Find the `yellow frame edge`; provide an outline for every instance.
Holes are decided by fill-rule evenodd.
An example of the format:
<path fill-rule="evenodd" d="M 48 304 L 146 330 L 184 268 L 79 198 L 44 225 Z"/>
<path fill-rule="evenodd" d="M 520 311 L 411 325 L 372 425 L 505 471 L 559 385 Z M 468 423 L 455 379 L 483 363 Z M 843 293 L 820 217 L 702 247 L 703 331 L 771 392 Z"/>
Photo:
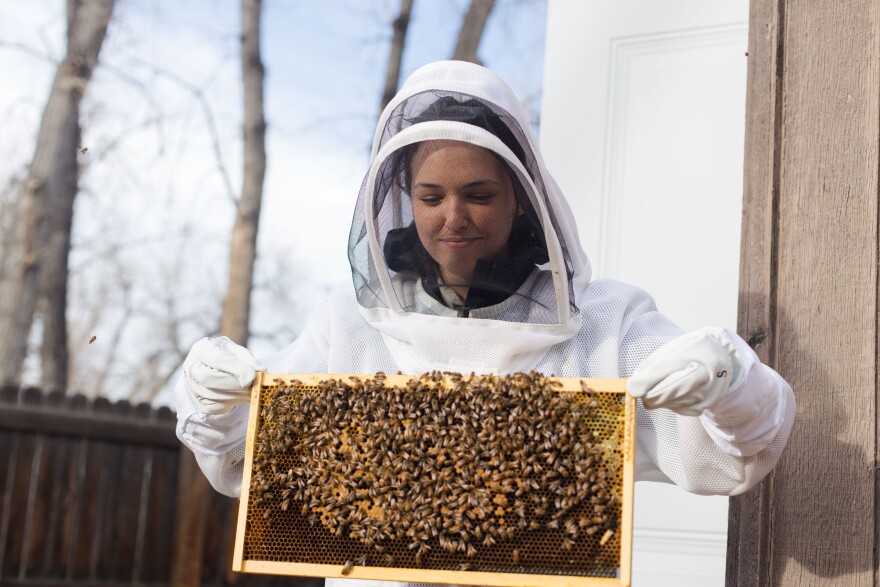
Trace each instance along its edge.
<path fill-rule="evenodd" d="M 252 473 L 252 465 L 257 426 L 259 421 L 260 396 L 264 378 L 270 374 L 263 372 L 257 372 L 251 390 L 250 409 L 249 413 L 244 464 L 239 506 L 239 510 L 233 554 L 232 571 L 244 572 L 244 561 L 243 556 L 247 517 L 247 510 Z"/>

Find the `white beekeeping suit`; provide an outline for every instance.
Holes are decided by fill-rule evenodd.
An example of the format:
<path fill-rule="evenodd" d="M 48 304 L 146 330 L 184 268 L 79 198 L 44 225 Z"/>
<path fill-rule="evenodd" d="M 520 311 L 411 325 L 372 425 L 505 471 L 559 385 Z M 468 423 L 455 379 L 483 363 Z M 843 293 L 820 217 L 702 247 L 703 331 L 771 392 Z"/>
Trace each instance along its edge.
<path fill-rule="evenodd" d="M 629 392 L 639 398 L 636 479 L 674 483 L 693 493 L 731 495 L 747 491 L 773 468 L 785 445 L 794 420 L 795 402 L 790 387 L 733 332 L 715 327 L 686 334 L 659 313 L 648 293 L 619 281 L 591 279 L 590 264 L 580 244 L 571 209 L 546 169 L 523 107 L 503 80 L 482 67 L 462 62 L 437 62 L 413 72 L 379 120 L 368 172 L 356 205 L 348 246 L 355 287 L 330 296 L 294 343 L 260 362 L 226 339 L 206 339 L 193 346 L 177 391 L 179 437 L 193 452 L 215 489 L 232 497 L 240 494 L 248 386 L 255 370 L 313 373 L 420 373 L 432 370 L 504 373 L 533 370 L 562 377 L 630 377 Z M 346 580 L 328 580 L 327 585 L 343 585 Z M 462 261 L 471 253 L 476 261 Z"/>

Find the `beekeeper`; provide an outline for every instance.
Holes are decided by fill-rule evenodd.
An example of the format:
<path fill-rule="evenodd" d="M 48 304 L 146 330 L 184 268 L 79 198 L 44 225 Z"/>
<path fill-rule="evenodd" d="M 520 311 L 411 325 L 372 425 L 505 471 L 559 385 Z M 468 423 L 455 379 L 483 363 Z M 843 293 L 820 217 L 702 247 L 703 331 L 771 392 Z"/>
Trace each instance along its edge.
<path fill-rule="evenodd" d="M 292 345 L 259 361 L 246 350 L 223 337 L 196 342 L 184 364 L 184 377 L 176 389 L 179 439 L 193 451 L 204 473 L 219 492 L 236 497 L 240 491 L 250 385 L 257 370 L 314 373 L 421 373 L 432 370 L 504 373 L 533 370 L 565 377 L 629 377 L 628 392 L 638 398 L 636 479 L 673 483 L 693 493 L 731 495 L 747 491 L 773 468 L 784 448 L 794 420 L 795 402 L 790 386 L 729 329 L 710 328 L 684 333 L 657 310 L 651 296 L 634 286 L 606 279 L 594 280 L 568 204 L 546 168 L 525 111 L 505 82 L 481 66 L 452 61 L 428 64 L 412 74 L 382 114 L 375 134 L 370 167 L 358 197 L 347 248 L 355 286 L 331 295 Z"/>

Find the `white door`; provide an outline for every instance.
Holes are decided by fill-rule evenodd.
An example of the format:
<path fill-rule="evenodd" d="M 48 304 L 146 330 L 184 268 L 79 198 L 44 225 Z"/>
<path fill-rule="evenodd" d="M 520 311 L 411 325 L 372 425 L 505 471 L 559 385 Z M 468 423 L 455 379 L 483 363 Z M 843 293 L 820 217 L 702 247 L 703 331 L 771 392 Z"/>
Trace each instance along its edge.
<path fill-rule="evenodd" d="M 575 212 L 582 241 L 593 264 L 594 276 L 615 278 L 638 285 L 654 296 L 661 311 L 687 330 L 710 325 L 736 327 L 745 104 L 748 1 L 648 0 L 583 1 L 579 0 L 549 0 L 541 137 L 543 155 Z M 727 514 L 727 497 L 697 497 L 663 484 L 639 483 L 636 487 L 633 586 L 711 587 L 724 585 Z"/>

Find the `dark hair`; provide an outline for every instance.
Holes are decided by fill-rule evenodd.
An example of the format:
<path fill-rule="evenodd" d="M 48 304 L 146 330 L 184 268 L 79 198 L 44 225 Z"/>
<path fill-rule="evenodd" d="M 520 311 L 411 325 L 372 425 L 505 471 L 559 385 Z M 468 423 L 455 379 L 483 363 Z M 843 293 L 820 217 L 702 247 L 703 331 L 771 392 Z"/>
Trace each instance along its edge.
<path fill-rule="evenodd" d="M 433 102 L 417 116 L 407 121 L 412 125 L 430 121 L 451 121 L 467 123 L 485 130 L 499 138 L 513 153 L 525 167 L 527 163 L 524 150 L 512 131 L 493 110 L 481 102 L 472 98 L 462 102 L 451 96 L 444 96 Z M 402 187 L 409 193 L 411 182 L 411 160 L 420 143 L 416 143 L 402 148 L 399 159 L 395 162 L 396 167 L 395 171 Z M 521 188 L 518 178 L 505 160 L 493 151 L 492 155 L 502 163 L 516 186 Z M 527 197 L 521 202 L 519 196 L 524 194 L 518 194 L 518 203 L 531 205 Z"/>
<path fill-rule="evenodd" d="M 514 154 L 524 166 L 527 164 L 523 148 L 511 130 L 498 114 L 485 104 L 473 98 L 461 102 L 450 96 L 445 96 L 435 101 L 411 122 L 414 123 L 437 120 L 462 122 L 473 125 L 488 131 L 499 138 Z"/>

